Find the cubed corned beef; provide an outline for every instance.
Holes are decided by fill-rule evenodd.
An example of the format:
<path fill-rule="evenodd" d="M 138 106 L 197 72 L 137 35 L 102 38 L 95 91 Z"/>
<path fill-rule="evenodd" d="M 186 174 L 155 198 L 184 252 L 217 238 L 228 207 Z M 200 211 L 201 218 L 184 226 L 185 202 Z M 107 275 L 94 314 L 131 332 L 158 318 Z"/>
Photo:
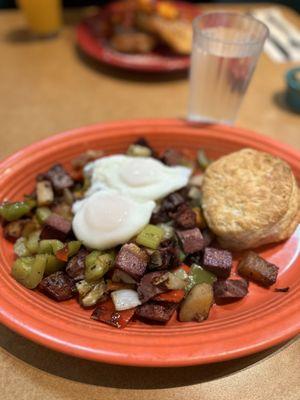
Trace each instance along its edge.
<path fill-rule="evenodd" d="M 162 322 L 160 323 L 165 323 L 170 320 L 171 317 L 175 310 L 176 310 L 177 304 L 171 303 L 155 303 L 151 302 L 142 305 L 137 308 L 135 314 L 137 317 L 153 321 Z"/>
<path fill-rule="evenodd" d="M 58 301 L 62 301 L 67 300 L 71 298 L 75 295 L 76 291 L 76 287 L 73 279 L 63 272 L 59 271 L 52 274 L 43 279 L 37 288 L 48 296 Z"/>
<path fill-rule="evenodd" d="M 66 273 L 72 278 L 76 281 L 81 280 L 85 278 L 85 259 L 87 255 L 89 253 L 86 249 L 82 248 L 81 248 L 77 254 L 69 260 L 66 269 Z"/>
<path fill-rule="evenodd" d="M 177 209 L 174 213 L 170 213 L 171 218 L 174 220 L 176 226 L 181 229 L 191 229 L 196 227 L 196 216 L 194 212 L 191 207 L 187 206 L 189 205 L 185 203 L 182 203 Z"/>
<path fill-rule="evenodd" d="M 174 149 L 168 149 L 162 154 L 161 159 L 161 161 L 165 164 L 169 166 L 173 166 L 180 165 L 184 157 L 182 152 L 178 150 Z"/>
<path fill-rule="evenodd" d="M 154 271 L 156 272 L 151 272 L 144 275 L 141 280 L 138 286 L 137 291 L 140 299 L 143 304 L 156 295 L 167 291 L 169 289 L 167 289 L 161 285 L 155 285 L 156 281 L 160 279 L 164 274 L 165 276 L 165 271 Z"/>
<path fill-rule="evenodd" d="M 124 271 L 131 276 L 136 280 L 139 280 L 144 274 L 146 270 L 149 257 L 147 253 L 143 250 L 133 243 L 124 244 L 121 248 L 116 258 L 115 263 L 115 267 L 120 269 Z"/>
<path fill-rule="evenodd" d="M 51 182 L 53 186 L 54 189 L 59 192 L 74 185 L 74 181 L 73 180 L 69 174 L 63 167 L 61 164 L 58 164 L 54 165 L 47 171 L 46 176 Z"/>
<path fill-rule="evenodd" d="M 175 212 L 176 210 L 180 205 L 185 203 L 185 200 L 181 193 L 177 192 L 174 192 L 170 194 L 163 200 L 161 205 L 162 209 L 168 212 Z"/>
<path fill-rule="evenodd" d="M 156 210 L 154 210 L 151 216 L 150 223 L 155 225 L 161 223 L 167 222 L 171 219 L 170 218 L 168 215 L 167 211 L 166 211 L 161 207 L 160 207 Z"/>
<path fill-rule="evenodd" d="M 70 234 L 72 226 L 71 225 L 71 221 L 67 220 L 61 216 L 54 213 L 52 213 L 46 220 L 43 226 L 40 236 L 41 239 L 56 239 L 61 241 L 65 241 L 69 234 Z"/>
<path fill-rule="evenodd" d="M 197 228 L 192 228 L 194 229 L 182 230 L 177 230 L 176 233 L 182 247 L 184 253 L 188 255 L 199 251 L 203 249 L 204 243 L 204 241 L 201 233 L 199 229 Z"/>
<path fill-rule="evenodd" d="M 175 268 L 179 265 L 179 261 L 178 257 L 177 250 L 174 240 L 164 240 L 160 245 L 158 249 L 151 254 L 147 269 L 150 270 L 159 270 Z"/>
<path fill-rule="evenodd" d="M 202 264 L 203 256 L 203 251 L 199 251 L 185 257 L 184 262 L 185 265 L 191 266 L 193 264 L 201 265 Z"/>
<path fill-rule="evenodd" d="M 222 250 L 210 247 L 206 247 L 204 250 L 203 259 L 203 267 L 214 274 L 218 277 L 224 279 L 228 277 L 230 273 L 232 266 L 232 254 L 226 250 Z"/>
<path fill-rule="evenodd" d="M 234 300 L 242 298 L 246 296 L 248 292 L 248 282 L 244 279 L 228 279 L 226 280 L 219 280 L 215 282 L 213 286 L 214 294 L 215 299 L 228 300 Z"/>

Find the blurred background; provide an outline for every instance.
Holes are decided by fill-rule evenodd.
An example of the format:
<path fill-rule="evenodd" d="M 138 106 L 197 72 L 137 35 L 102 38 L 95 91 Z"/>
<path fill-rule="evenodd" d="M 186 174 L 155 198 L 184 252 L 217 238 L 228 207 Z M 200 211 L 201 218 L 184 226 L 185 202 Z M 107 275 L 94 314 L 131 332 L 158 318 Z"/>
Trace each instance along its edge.
<path fill-rule="evenodd" d="M 102 0 L 64 0 L 63 5 L 67 7 L 87 6 L 90 5 L 102 5 L 107 3 L 110 1 Z M 300 0 L 276 0 L 271 2 L 274 4 L 280 4 L 288 6 L 300 12 Z M 16 2 L 13 0 L 0 0 L 0 8 L 11 8 L 16 6 Z M 204 3 L 236 3 L 239 1 L 233 0 L 208 0 Z M 244 0 L 243 3 L 252 3 L 255 1 L 248 0 Z M 201 3 L 201 1 L 194 0 L 190 0 L 190 2 Z M 259 0 L 258 0 L 254 3 L 264 2 Z"/>

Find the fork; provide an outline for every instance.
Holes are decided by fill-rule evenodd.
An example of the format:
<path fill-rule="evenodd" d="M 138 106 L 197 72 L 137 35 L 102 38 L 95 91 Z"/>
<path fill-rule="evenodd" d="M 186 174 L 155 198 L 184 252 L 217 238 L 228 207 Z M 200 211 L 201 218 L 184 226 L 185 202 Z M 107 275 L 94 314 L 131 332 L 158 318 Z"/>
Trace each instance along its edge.
<path fill-rule="evenodd" d="M 271 23 L 272 23 L 286 35 L 290 45 L 297 48 L 300 48 L 300 40 L 296 39 L 290 35 L 290 32 L 288 28 L 281 22 L 272 15 L 268 13 L 267 18 Z"/>

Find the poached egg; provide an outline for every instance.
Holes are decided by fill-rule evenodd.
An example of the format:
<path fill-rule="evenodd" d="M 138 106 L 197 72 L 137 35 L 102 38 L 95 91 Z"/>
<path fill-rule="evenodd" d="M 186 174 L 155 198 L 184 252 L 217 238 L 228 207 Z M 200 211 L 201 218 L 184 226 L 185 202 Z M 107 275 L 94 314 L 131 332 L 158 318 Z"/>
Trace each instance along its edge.
<path fill-rule="evenodd" d="M 132 157 L 124 155 L 114 155 L 105 157 L 88 164 L 83 172 L 91 177 L 91 185 L 84 199 L 77 202 L 73 205 L 73 211 L 75 215 L 73 221 L 73 230 L 77 238 L 82 241 L 85 246 L 95 249 L 104 250 L 125 243 L 137 234 L 149 223 L 152 212 L 156 205 L 155 200 L 158 200 L 187 185 L 189 179 L 192 172 L 190 168 L 178 166 L 170 167 L 151 157 Z"/>

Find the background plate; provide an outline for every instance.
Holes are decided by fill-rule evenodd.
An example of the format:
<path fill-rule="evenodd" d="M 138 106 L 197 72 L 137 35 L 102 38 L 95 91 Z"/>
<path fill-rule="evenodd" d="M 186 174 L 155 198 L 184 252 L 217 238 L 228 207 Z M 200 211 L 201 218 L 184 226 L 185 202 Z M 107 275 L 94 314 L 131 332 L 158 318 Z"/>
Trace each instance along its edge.
<path fill-rule="evenodd" d="M 136 71 L 145 72 L 167 72 L 184 70 L 189 68 L 190 62 L 190 57 L 177 55 L 164 50 L 147 54 L 138 54 L 134 55 L 118 52 L 113 49 L 108 45 L 99 28 L 101 21 L 111 15 L 128 6 L 128 2 L 115 2 L 100 10 L 98 15 L 86 18 L 76 27 L 76 38 L 78 46 L 88 55 L 102 63 L 110 65 L 119 68 Z M 175 2 L 178 7 L 185 16 L 192 21 L 196 16 L 200 14 L 200 9 L 195 5 L 183 2 Z"/>
<path fill-rule="evenodd" d="M 22 335 L 50 348 L 83 358 L 127 365 L 150 366 L 179 366 L 215 362 L 247 355 L 267 348 L 289 339 L 300 332 L 300 271 L 300 227 L 287 242 L 261 249 L 261 254 L 280 268 L 277 287 L 291 287 L 288 293 L 279 293 L 250 284 L 249 295 L 241 301 L 226 305 L 213 307 L 208 320 L 202 323 L 179 323 L 174 319 L 165 326 L 146 325 L 140 322 L 133 323 L 123 330 L 119 330 L 90 319 L 91 311 L 81 309 L 75 300 L 58 303 L 35 291 L 26 290 L 9 275 L 14 256 L 12 245 L 4 240 L 1 230 L 0 253 L 0 321 Z M 206 149 L 209 157 L 214 158 L 247 146 L 270 152 L 283 158 L 291 165 L 298 179 L 300 175 L 299 153 L 273 140 L 239 128 L 220 126 L 194 126 L 178 120 L 139 120 L 89 126 L 57 135 L 23 149 L 0 163 L 0 201 L 7 199 L 16 200 L 33 189 L 36 174 L 45 170 L 54 163 L 60 162 L 68 167 L 71 159 L 83 151 L 93 148 L 103 149 L 108 154 L 123 152 L 132 141 L 141 136 L 145 136 L 155 148 L 160 151 L 170 146 L 180 149 L 184 148 L 194 153 L 199 146 Z"/>

